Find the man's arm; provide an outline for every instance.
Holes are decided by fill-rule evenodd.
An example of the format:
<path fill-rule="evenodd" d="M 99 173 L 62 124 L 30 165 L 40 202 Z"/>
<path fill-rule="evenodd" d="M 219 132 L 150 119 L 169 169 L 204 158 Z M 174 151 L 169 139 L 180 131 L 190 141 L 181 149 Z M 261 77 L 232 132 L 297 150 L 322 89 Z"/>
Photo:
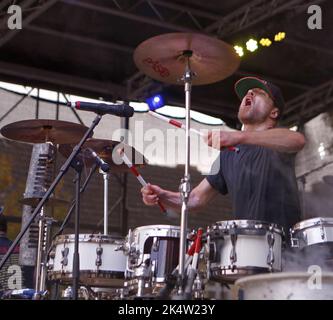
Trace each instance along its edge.
<path fill-rule="evenodd" d="M 209 132 L 206 138 L 207 144 L 217 149 L 220 149 L 224 147 L 240 144 L 244 144 L 257 145 L 265 147 L 270 148 L 279 152 L 291 153 L 295 153 L 299 151 L 303 148 L 305 144 L 305 140 L 304 135 L 298 132 L 295 132 L 285 128 L 275 128 L 261 131 L 241 131 L 233 132 L 219 131 L 215 131 Z"/>
<path fill-rule="evenodd" d="M 161 188 L 155 185 L 149 185 L 141 189 L 143 201 L 146 205 L 155 205 L 158 201 L 162 202 L 164 206 L 175 211 L 180 212 L 182 204 L 181 197 L 179 192 L 174 192 L 167 190 Z M 191 191 L 188 203 L 188 207 L 191 212 L 199 210 L 205 206 L 218 192 L 218 191 L 213 188 L 206 179 L 203 179 L 200 184 Z"/>

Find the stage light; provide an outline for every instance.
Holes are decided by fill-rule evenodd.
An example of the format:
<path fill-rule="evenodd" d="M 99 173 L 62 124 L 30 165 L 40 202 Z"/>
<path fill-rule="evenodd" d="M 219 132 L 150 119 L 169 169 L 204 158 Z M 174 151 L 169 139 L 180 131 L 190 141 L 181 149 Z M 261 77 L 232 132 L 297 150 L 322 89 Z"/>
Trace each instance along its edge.
<path fill-rule="evenodd" d="M 276 42 L 281 41 L 284 39 L 285 39 L 286 35 L 286 33 L 284 32 L 281 32 L 277 33 L 274 37 L 274 39 Z"/>
<path fill-rule="evenodd" d="M 244 51 L 242 47 L 237 45 L 235 45 L 234 48 L 237 54 L 241 57 L 244 55 Z"/>
<path fill-rule="evenodd" d="M 249 39 L 246 43 L 246 47 L 248 51 L 253 52 L 258 49 L 258 45 L 257 41 L 253 39 Z"/>
<path fill-rule="evenodd" d="M 145 100 L 148 105 L 150 110 L 153 111 L 162 107 L 165 105 L 164 98 L 163 99 L 162 95 L 158 94 L 159 95 L 155 95 Z"/>
<path fill-rule="evenodd" d="M 269 47 L 272 43 L 272 41 L 268 38 L 263 38 L 258 42 L 263 46 Z"/>

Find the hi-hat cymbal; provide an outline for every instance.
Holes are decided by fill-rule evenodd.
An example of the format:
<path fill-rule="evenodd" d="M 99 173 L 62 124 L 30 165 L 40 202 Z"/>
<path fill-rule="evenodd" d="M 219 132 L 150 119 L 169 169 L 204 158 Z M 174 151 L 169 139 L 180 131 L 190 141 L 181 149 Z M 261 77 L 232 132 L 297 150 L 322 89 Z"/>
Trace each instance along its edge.
<path fill-rule="evenodd" d="M 95 160 L 91 153 L 90 149 L 92 150 L 110 166 L 110 173 L 121 172 L 125 172 L 129 170 L 126 164 L 124 164 L 122 159 L 117 151 L 120 148 L 124 148 L 124 152 L 129 158 L 135 166 L 143 166 L 146 162 L 144 156 L 132 147 L 121 142 L 103 139 L 97 139 L 91 138 L 86 141 L 82 147 L 79 157 L 83 163 L 87 167 L 91 167 L 95 162 Z M 67 144 L 65 145 L 60 145 L 58 151 L 66 158 L 68 158 L 72 152 L 75 145 Z"/>
<path fill-rule="evenodd" d="M 31 143 L 40 143 L 51 142 L 57 144 L 66 144 L 79 142 L 88 128 L 83 125 L 65 121 L 44 119 L 33 119 L 31 120 L 25 120 L 12 123 L 5 126 L 0 131 L 2 135 L 9 139 Z"/>
<path fill-rule="evenodd" d="M 37 197 L 30 197 L 28 198 L 24 198 L 18 201 L 22 204 L 27 205 L 34 207 L 36 207 L 39 203 L 42 198 Z M 69 202 L 65 200 L 51 197 L 51 198 L 48 199 L 45 204 L 47 206 L 63 206 L 68 205 Z"/>
<path fill-rule="evenodd" d="M 134 60 L 137 67 L 144 73 L 150 77 L 159 81 L 172 84 L 183 84 L 180 80 L 185 72 L 186 60 L 185 56 L 189 55 L 190 67 L 195 74 L 192 80 L 192 84 L 197 85 L 201 85 L 213 83 L 224 79 L 233 74 L 240 64 L 240 60 L 233 47 L 221 40 L 201 34 L 187 33 L 170 33 L 153 37 L 143 42 L 135 49 L 134 56 Z"/>

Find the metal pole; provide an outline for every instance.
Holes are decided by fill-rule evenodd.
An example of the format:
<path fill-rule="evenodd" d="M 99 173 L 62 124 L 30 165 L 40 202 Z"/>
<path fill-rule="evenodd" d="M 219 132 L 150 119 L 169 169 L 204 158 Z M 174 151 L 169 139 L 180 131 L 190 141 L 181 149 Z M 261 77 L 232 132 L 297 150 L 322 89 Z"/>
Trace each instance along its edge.
<path fill-rule="evenodd" d="M 41 271 L 42 257 L 43 243 L 44 223 L 44 207 L 42 207 L 40 213 L 39 221 L 38 240 L 37 258 L 36 267 L 36 274 L 35 287 L 35 291 L 38 292 L 40 288 L 41 280 Z"/>
<path fill-rule="evenodd" d="M 109 174 L 102 171 L 100 172 L 103 174 L 104 186 L 104 235 L 108 235 L 108 197 L 108 190 L 109 176 L 110 178 Z"/>
<path fill-rule="evenodd" d="M 73 266 L 73 299 L 76 300 L 78 299 L 79 278 L 80 276 L 80 269 L 79 246 L 79 234 L 80 212 L 80 187 L 81 175 L 82 165 L 79 160 L 78 162 L 77 160 L 75 167 L 76 172 L 75 185 L 76 186 L 75 191 L 75 198 L 76 202 L 75 207 L 75 234 L 74 243 Z"/>
<path fill-rule="evenodd" d="M 188 212 L 188 201 L 191 190 L 189 169 L 190 163 L 190 125 L 191 89 L 192 73 L 190 69 L 189 59 L 192 54 L 192 51 L 186 51 L 183 53 L 186 58 L 186 67 L 183 79 L 185 83 L 185 96 L 186 118 L 185 130 L 186 140 L 186 157 L 184 178 L 182 180 L 179 189 L 181 196 L 182 201 L 181 214 L 181 231 L 180 240 L 179 263 L 179 275 L 180 285 L 178 289 L 178 294 L 183 294 L 183 288 L 182 286 L 184 278 L 184 269 L 186 249 L 187 216 Z"/>

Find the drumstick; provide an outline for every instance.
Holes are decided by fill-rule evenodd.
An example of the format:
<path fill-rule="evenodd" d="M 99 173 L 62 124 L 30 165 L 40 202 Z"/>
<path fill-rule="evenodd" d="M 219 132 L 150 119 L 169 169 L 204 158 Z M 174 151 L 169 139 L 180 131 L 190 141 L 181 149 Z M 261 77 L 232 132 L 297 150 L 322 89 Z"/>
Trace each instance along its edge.
<path fill-rule="evenodd" d="M 154 117 L 170 124 L 179 128 L 185 129 L 185 125 L 182 123 L 178 121 L 173 119 L 169 119 L 169 118 L 157 113 L 152 111 L 148 111 L 148 113 Z M 202 137 L 203 137 L 206 135 L 202 132 L 193 128 L 190 128 L 190 131 Z M 230 147 L 225 147 L 230 151 L 232 151 L 239 152 L 239 148 L 232 146 L 228 146 Z"/>
<path fill-rule="evenodd" d="M 125 154 L 123 149 L 119 149 L 118 152 L 119 154 L 122 158 L 124 162 L 135 176 L 142 186 L 145 187 L 147 186 L 147 182 L 146 182 L 133 164 L 130 160 Z M 167 211 L 163 205 L 159 200 L 158 203 L 158 204 L 161 210 L 164 214 L 167 214 Z"/>
<path fill-rule="evenodd" d="M 202 243 L 201 245 L 203 230 L 202 228 L 199 228 L 197 234 L 197 236 L 195 240 L 195 246 L 192 263 L 192 267 L 193 269 L 197 269 L 198 260 L 201 249 Z"/>

